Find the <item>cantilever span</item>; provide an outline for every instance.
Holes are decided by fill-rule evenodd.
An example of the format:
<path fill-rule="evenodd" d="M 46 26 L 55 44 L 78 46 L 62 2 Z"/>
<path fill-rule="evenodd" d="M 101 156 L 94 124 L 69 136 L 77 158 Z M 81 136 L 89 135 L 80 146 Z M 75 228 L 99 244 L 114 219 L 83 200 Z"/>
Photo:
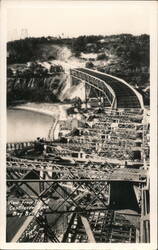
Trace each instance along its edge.
<path fill-rule="evenodd" d="M 99 89 L 99 90 L 104 92 L 105 99 L 106 98 L 107 98 L 112 108 L 138 108 L 143 109 L 144 107 L 142 95 L 126 82 L 123 80 L 117 77 L 112 76 L 108 74 L 85 68 L 75 68 L 77 69 L 72 69 L 70 72 L 71 76 L 86 81 L 87 84 L 89 84 L 95 88 Z"/>

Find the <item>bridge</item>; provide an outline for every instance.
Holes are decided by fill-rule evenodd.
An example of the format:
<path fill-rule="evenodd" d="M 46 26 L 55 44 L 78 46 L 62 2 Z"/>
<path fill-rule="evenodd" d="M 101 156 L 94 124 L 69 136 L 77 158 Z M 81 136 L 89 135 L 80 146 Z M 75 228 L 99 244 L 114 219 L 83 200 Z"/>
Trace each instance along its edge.
<path fill-rule="evenodd" d="M 85 83 L 85 91 L 86 101 L 87 103 L 90 99 L 91 94 L 92 90 L 98 100 L 104 107 L 119 108 L 138 108 L 143 109 L 144 107 L 142 95 L 130 85 L 128 83 L 121 79 L 101 72 L 92 70 L 93 69 L 81 68 L 75 68 L 77 69 L 72 69 L 70 70 L 70 74 L 72 79 L 72 83 L 75 79 L 86 82 Z"/>
<path fill-rule="evenodd" d="M 47 182 L 49 182 L 48 178 L 52 181 L 56 182 L 62 180 L 65 182 L 71 182 L 72 180 L 78 182 L 83 182 L 81 181 L 89 182 L 90 180 L 94 180 L 107 182 L 118 181 L 126 181 L 136 183 L 142 183 L 146 182 L 146 171 L 142 170 L 123 168 L 125 169 L 118 169 L 114 167 L 110 166 L 109 162 L 100 163 L 100 165 L 97 161 L 97 164 L 92 162 L 82 163 L 78 163 L 71 165 L 63 165 L 57 164 L 50 162 L 34 161 L 22 159 L 10 159 L 7 163 L 7 172 L 15 170 L 22 173 L 29 171 L 45 172 L 48 177 Z M 18 179 L 9 180 L 8 178 L 7 182 L 16 182 Z M 59 177 L 53 180 L 53 176 L 55 176 L 55 175 Z M 17 181 L 23 181 L 22 179 Z M 34 180 L 35 182 L 40 180 Z M 26 181 L 30 182 L 29 180 Z"/>
<path fill-rule="evenodd" d="M 14 242 L 25 242 L 28 229 L 28 225 L 33 231 L 33 226 L 45 225 L 47 221 L 46 219 L 43 221 L 43 211 L 45 216 L 51 214 L 55 217 L 54 226 L 59 218 L 65 218 L 71 214 L 72 216 L 67 229 L 63 237 L 63 242 L 67 241 L 68 239 L 67 233 L 71 232 L 75 222 L 77 219 L 77 228 L 82 226 L 86 231 L 85 235 L 89 238 L 89 242 L 94 242 L 94 235 L 92 234 L 93 226 L 90 227 L 91 215 L 99 212 L 100 216 L 104 215 L 105 217 L 110 216 L 111 224 L 114 218 L 114 210 L 122 207 L 122 205 L 128 208 L 133 196 L 134 185 L 145 185 L 146 181 L 146 172 L 138 169 L 118 169 L 109 165 L 108 163 L 89 163 L 83 164 L 63 165 L 57 164 L 50 162 L 30 160 L 11 157 L 7 162 L 7 197 L 9 204 L 8 211 L 8 220 L 11 220 L 14 207 L 14 203 L 9 203 L 13 201 L 13 194 L 20 197 L 21 206 L 23 206 L 23 202 L 30 201 L 34 209 L 30 212 L 30 216 L 26 218 L 21 228 L 19 228 L 11 241 Z M 126 198 L 127 203 L 125 204 L 120 203 L 113 198 L 113 191 L 114 183 L 118 183 L 120 188 L 123 184 L 123 189 L 127 190 L 129 193 Z M 51 236 L 47 237 L 53 242 L 59 242 L 54 232 L 47 225 L 47 230 L 51 232 Z M 124 194 L 122 190 L 119 196 L 119 200 L 124 200 Z M 23 218 L 25 214 L 25 210 L 20 213 L 20 208 L 19 211 L 19 216 Z M 106 241 L 111 236 L 107 235 Z M 113 226 L 106 224 L 106 227 Z M 43 206 L 48 207 L 43 210 Z M 131 230 L 129 225 L 128 231 Z M 40 224 L 42 220 L 44 224 Z M 136 206 L 134 209 L 138 209 Z"/>
<path fill-rule="evenodd" d="M 135 242 L 137 237 L 136 228 L 124 215 L 137 217 L 141 226 L 141 236 L 143 231 L 147 231 L 145 238 L 141 238 L 142 242 L 149 242 L 149 227 L 148 222 L 144 225 L 144 221 L 146 221 L 148 209 L 143 205 L 148 203 L 148 194 L 145 189 L 148 177 L 146 171 L 141 169 L 144 163 L 145 155 L 147 130 L 143 121 L 143 109 L 144 107 L 142 97 L 136 90 L 123 80 L 103 73 L 88 69 L 71 69 L 70 73 L 73 85 L 77 81 L 83 81 L 85 85 L 85 96 L 87 105 L 96 98 L 98 102 L 97 106 L 103 107 L 103 113 L 94 113 L 94 109 L 87 109 L 86 117 L 86 121 L 78 121 L 78 134 L 74 135 L 70 133 L 65 138 L 66 142 L 45 141 L 40 142 L 43 147 L 43 151 L 40 156 L 35 157 L 37 142 L 20 142 L 7 144 L 7 216 L 7 228 L 14 226 L 17 230 L 11 230 L 16 234 L 8 236 L 8 241 L 15 242 L 129 242 Z M 55 229 L 57 227 L 64 227 L 61 229 L 63 238 L 59 239 Z M 61 128 L 68 126 L 65 121 L 61 121 Z M 128 167 L 121 168 L 125 165 L 125 159 L 128 159 Z M 132 210 L 132 215 L 122 210 Z M 137 153 L 134 156 L 129 153 L 133 150 Z M 27 207 L 26 203 L 31 204 L 32 209 Z M 55 154 L 56 157 L 59 150 L 59 157 L 53 158 Z M 71 125 L 69 131 L 73 132 Z M 45 148 L 50 149 L 50 154 Z M 85 150 L 90 149 L 90 154 Z M 48 222 L 51 215 L 51 223 Z M 132 164 L 129 164 L 131 158 Z M 122 215 L 118 211 L 122 211 Z"/>

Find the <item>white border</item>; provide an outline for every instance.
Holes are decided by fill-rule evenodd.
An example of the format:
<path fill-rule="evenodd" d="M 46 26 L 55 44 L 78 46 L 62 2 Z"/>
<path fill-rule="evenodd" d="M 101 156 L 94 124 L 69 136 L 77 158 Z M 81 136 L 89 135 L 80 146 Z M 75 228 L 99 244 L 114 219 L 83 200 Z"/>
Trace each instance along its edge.
<path fill-rule="evenodd" d="M 51 4 L 51 1 L 43 0 L 21 0 L 17 1 L 11 0 L 1 0 L 0 3 L 0 21 L 1 26 L 0 43 L 1 47 L 0 48 L 0 96 L 0 181 L 1 185 L 0 194 L 0 219 L 1 223 L 0 228 L 0 249 L 64 249 L 62 250 L 71 249 L 75 249 L 75 248 L 79 250 L 83 249 L 87 250 L 88 249 L 104 249 L 134 249 L 132 250 L 140 249 L 138 250 L 153 249 L 151 250 L 157 249 L 157 177 L 157 109 L 157 36 L 158 22 L 157 18 L 158 14 L 158 6 L 157 1 L 150 1 L 151 5 L 150 12 L 151 10 L 151 38 L 150 42 L 151 46 L 151 52 L 150 56 L 151 62 L 151 121 L 151 164 L 150 168 L 151 200 L 150 204 L 151 206 L 151 244 L 145 243 L 131 244 L 123 243 L 125 244 L 113 243 L 107 244 L 99 243 L 81 244 L 51 243 L 6 243 L 5 240 L 6 218 L 5 213 L 6 200 L 5 195 L 6 191 L 5 182 L 5 167 L 5 153 L 6 131 L 6 74 L 5 76 L 6 65 L 6 10 L 9 5 L 10 8 L 15 6 L 22 7 L 40 7 L 44 8 Z M 121 4 L 125 1 L 106 1 L 106 4 Z M 61 6 L 65 5 L 71 7 L 71 1 L 67 2 L 63 0 L 64 1 L 60 1 Z M 95 5 L 101 4 L 105 4 L 105 1 L 90 1 Z M 82 5 L 82 1 L 75 1 L 78 7 Z M 54 1 L 53 0 L 54 4 L 59 4 L 59 1 Z M 135 2 L 133 1 L 126 1 L 126 5 L 129 2 Z M 91 2 L 87 1 L 86 3 L 88 4 Z M 141 2 L 149 2 L 147 1 L 140 1 Z M 138 1 L 134 1 L 137 3 Z"/>
<path fill-rule="evenodd" d="M 5 147 L 6 141 L 6 27 L 6 10 L 2 11 L 2 1 L 0 1 L 0 182 L 1 186 L 0 191 L 0 219 L 1 223 L 0 230 L 1 239 L 0 242 L 5 240 L 6 222 L 6 218 L 5 220 L 6 215 L 5 211 L 6 203 L 6 185 L 5 181 L 6 171 L 5 172 L 6 167 L 5 163 L 6 155 L 5 151 L 6 145 Z M 1 249 L 1 244 L 0 247 Z"/>
<path fill-rule="evenodd" d="M 157 208 L 158 210 L 157 203 L 157 152 L 158 154 L 157 147 L 157 107 L 158 81 L 157 83 L 158 77 L 157 79 L 158 71 L 158 62 L 157 64 L 158 56 L 158 6 L 158 2 L 155 2 L 155 7 L 153 3 L 153 8 L 151 8 L 151 16 L 150 25 L 151 29 L 150 34 L 151 32 L 150 39 L 150 90 L 151 88 L 150 95 L 150 110 L 151 114 L 150 123 L 150 139 L 151 137 L 150 146 L 150 151 L 151 149 L 150 158 L 150 172 L 149 170 L 150 178 L 150 210 L 151 236 L 150 234 L 151 240 L 151 242 L 157 242 L 157 224 Z"/>

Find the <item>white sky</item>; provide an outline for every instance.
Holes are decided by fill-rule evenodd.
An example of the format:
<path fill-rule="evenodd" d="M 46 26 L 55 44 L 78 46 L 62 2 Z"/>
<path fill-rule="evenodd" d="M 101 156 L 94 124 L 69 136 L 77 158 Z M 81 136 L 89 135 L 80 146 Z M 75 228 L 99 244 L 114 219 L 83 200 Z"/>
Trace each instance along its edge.
<path fill-rule="evenodd" d="M 19 0 L 17 6 L 13 0 L 12 2 L 7 10 L 7 39 L 10 40 L 20 38 L 21 30 L 23 29 L 27 29 L 29 36 L 37 37 L 44 36 L 54 36 L 64 34 L 69 37 L 81 35 L 98 34 L 104 35 L 124 33 L 129 33 L 137 35 L 144 33 L 149 34 L 150 32 L 150 20 L 152 7 L 152 1 L 113 1 L 109 2 L 97 1 L 73 1 L 69 2 L 65 1 L 30 1 L 26 4 L 27 0 L 23 1 L 24 5 L 19 3 Z"/>

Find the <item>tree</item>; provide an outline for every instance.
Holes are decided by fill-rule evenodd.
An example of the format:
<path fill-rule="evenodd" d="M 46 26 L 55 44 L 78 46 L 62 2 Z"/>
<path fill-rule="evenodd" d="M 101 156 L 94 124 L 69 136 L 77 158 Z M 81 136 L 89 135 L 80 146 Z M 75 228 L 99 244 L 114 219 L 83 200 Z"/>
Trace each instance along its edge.
<path fill-rule="evenodd" d="M 86 62 L 85 66 L 86 68 L 90 68 L 90 69 L 94 68 L 94 64 L 90 61 L 89 61 L 87 62 Z"/>
<path fill-rule="evenodd" d="M 7 68 L 7 77 L 12 77 L 13 76 L 13 72 L 11 68 Z"/>
<path fill-rule="evenodd" d="M 76 97 L 72 99 L 72 103 L 76 109 L 77 108 L 80 109 L 81 107 L 82 102 L 80 98 L 81 97 Z"/>
<path fill-rule="evenodd" d="M 110 58 L 104 53 L 102 53 L 97 56 L 97 60 L 108 60 Z"/>

